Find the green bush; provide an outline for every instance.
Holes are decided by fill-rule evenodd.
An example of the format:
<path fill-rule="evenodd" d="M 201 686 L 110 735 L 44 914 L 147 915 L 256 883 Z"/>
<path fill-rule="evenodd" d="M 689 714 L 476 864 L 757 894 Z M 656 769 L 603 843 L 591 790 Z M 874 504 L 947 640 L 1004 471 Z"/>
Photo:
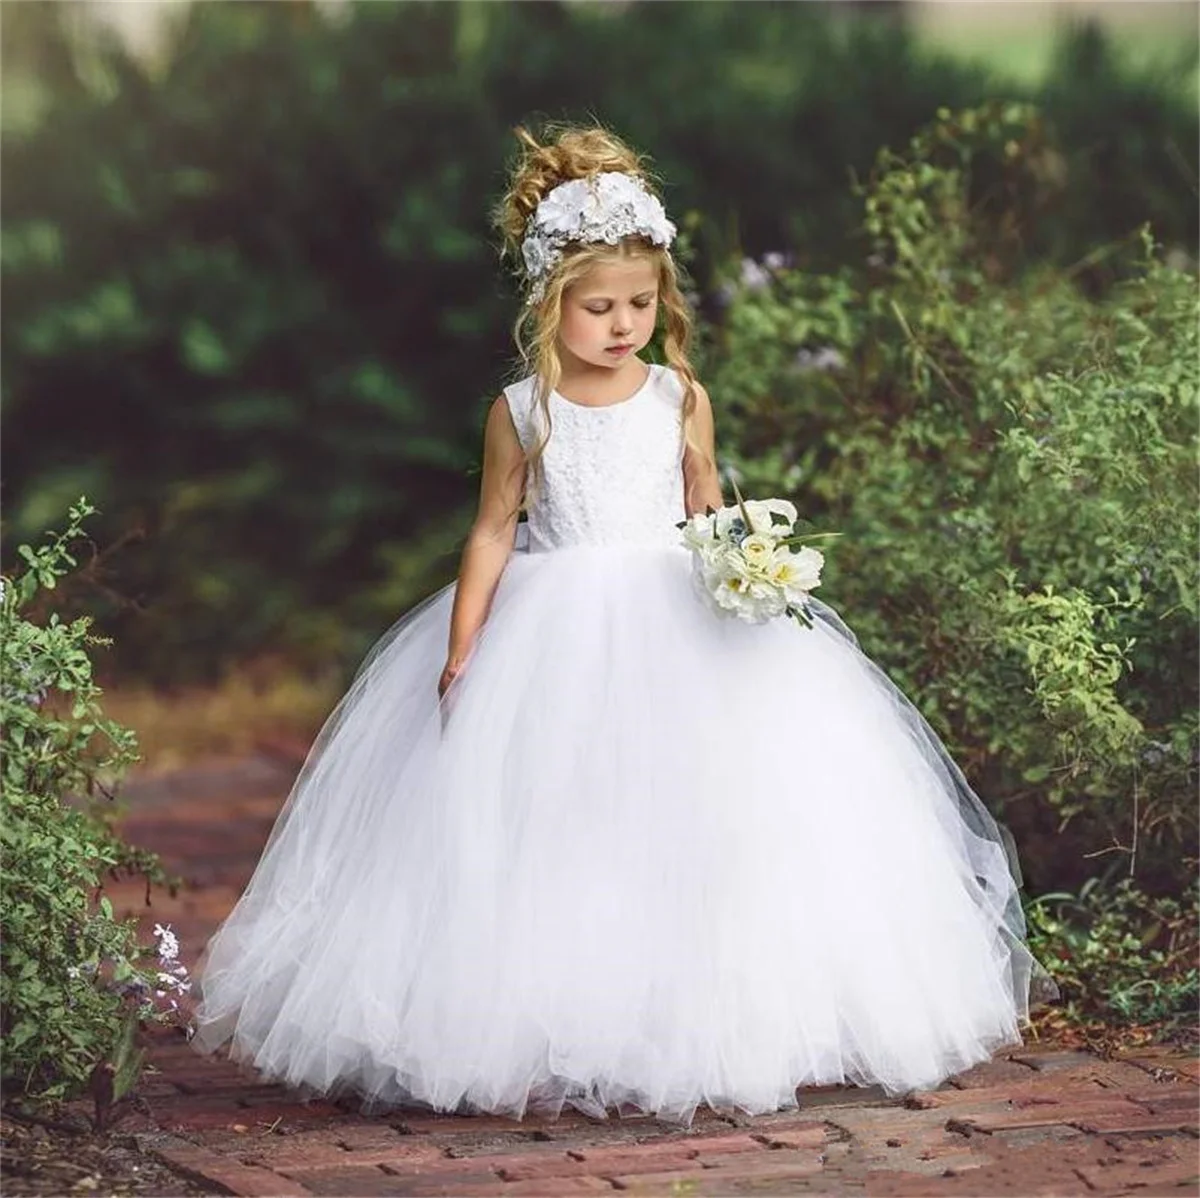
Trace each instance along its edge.
<path fill-rule="evenodd" d="M 305 4 L 192 4 L 177 44 L 155 72 L 93 36 L 80 56 L 58 25 L 71 6 L 7 5 L 4 18 L 5 79 L 34 70 L 45 91 L 38 120 L 6 128 L 3 273 L 8 315 L 2 330 L 9 508 L 5 539 L 27 537 L 82 490 L 102 507 L 101 539 L 133 538 L 98 615 L 118 639 L 113 658 L 158 685 L 214 676 L 262 648 L 285 648 L 303 664 L 352 663 L 398 611 L 452 576 L 473 505 L 483 409 L 509 365 L 513 293 L 498 273 L 485 211 L 502 187 L 512 124 L 541 117 L 602 118 L 655 158 L 672 212 L 693 231 L 702 304 L 727 246 L 794 252 L 818 272 L 859 253 L 859 202 L 847 183 L 869 171 L 879 144 L 901 144 L 941 106 L 979 103 L 995 85 L 978 70 L 925 52 L 894 6 L 853 17 L 840 5 L 363 3 L 344 6 L 336 23 Z M 1196 204 L 1181 183 L 1196 167 L 1196 114 L 1172 79 L 1134 76 L 1099 41 L 1073 36 L 1044 97 L 1053 136 L 1024 220 L 1006 229 L 1005 260 L 1070 262 L 1149 217 L 1165 243 L 1195 245 Z M 993 181 L 978 171 L 972 203 L 988 205 Z"/>
<path fill-rule="evenodd" d="M 974 781 L 1012 824 L 1038 887 L 1079 885 L 1090 871 L 1085 852 L 1124 851 L 1150 889 L 1179 886 L 1195 853 L 1197 753 L 1197 280 L 1164 265 L 1145 231 L 1108 251 L 1109 267 L 1121 281 L 1093 300 L 1069 272 L 1009 270 L 1003 209 L 982 210 L 968 201 L 976 168 L 987 171 L 1019 205 L 1035 186 L 1046 150 L 1038 114 L 1019 105 L 991 105 L 942 117 L 901 155 L 884 151 L 864 192 L 867 262 L 829 275 L 749 262 L 729 287 L 730 308 L 711 341 L 707 375 L 718 404 L 719 433 L 750 494 L 787 493 L 810 518 L 845 533 L 833 546 L 823 592 L 943 735 Z"/>
<path fill-rule="evenodd" d="M 1194 878 L 1179 899 L 1168 897 L 1151 898 L 1126 877 L 1110 887 L 1094 876 L 1075 894 L 1057 893 L 1040 896 L 1026 907 L 1030 946 L 1060 986 L 1061 1012 L 1070 1024 L 1085 1026 L 1097 1024 L 1153 1028 L 1157 1039 L 1195 1038 L 1200 997 L 1200 883 Z"/>
<path fill-rule="evenodd" d="M 98 1121 L 135 1081 L 142 1061 L 135 1034 L 141 1020 L 168 1021 L 176 1003 L 163 1010 L 152 998 L 186 986 L 186 969 L 175 961 L 177 945 L 168 930 L 154 950 L 138 945 L 136 919 L 116 921 L 109 899 L 101 893 L 105 876 L 126 873 L 175 888 L 179 880 L 165 876 L 157 856 L 124 844 L 111 829 L 111 787 L 122 771 L 137 759 L 134 734 L 103 716 L 87 649 L 112 643 L 88 632 L 88 616 L 64 624 L 53 610 L 40 624 L 35 614 L 76 560 L 69 547 L 81 537 L 81 521 L 95 510 L 82 498 L 70 510 L 70 526 L 37 550 L 24 543 L 18 549 L 26 569 L 0 580 L 0 633 L 3 667 L 0 688 L 0 747 L 3 751 L 0 898 L 0 932 L 5 946 L 0 971 L 0 1028 L 6 1101 L 39 1105 L 69 1099 L 89 1090 L 96 1097 Z"/>

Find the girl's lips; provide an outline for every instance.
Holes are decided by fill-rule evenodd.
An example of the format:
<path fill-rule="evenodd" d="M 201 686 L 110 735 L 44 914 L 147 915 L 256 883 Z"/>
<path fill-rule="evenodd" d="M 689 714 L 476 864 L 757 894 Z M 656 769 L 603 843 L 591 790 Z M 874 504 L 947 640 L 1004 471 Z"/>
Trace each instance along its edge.
<path fill-rule="evenodd" d="M 633 348 L 632 345 L 621 345 L 606 348 L 605 352 L 616 355 L 622 355 L 629 352 Z"/>

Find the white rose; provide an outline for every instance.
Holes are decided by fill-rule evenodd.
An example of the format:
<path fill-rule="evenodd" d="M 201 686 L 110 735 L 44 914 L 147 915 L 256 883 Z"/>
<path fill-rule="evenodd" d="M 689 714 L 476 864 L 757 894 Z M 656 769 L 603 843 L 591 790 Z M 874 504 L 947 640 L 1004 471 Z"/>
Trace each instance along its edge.
<path fill-rule="evenodd" d="M 765 569 L 771 562 L 776 549 L 776 544 L 773 538 L 760 532 L 747 536 L 741 540 L 739 547 L 749 569 L 756 572 Z"/>
<path fill-rule="evenodd" d="M 710 588 L 715 589 L 733 579 L 747 581 L 737 550 L 716 541 L 698 560 L 701 572 L 706 583 Z M 740 586 L 735 586 L 733 590 L 738 590 Z"/>
<path fill-rule="evenodd" d="M 786 528 L 790 531 L 796 522 L 798 514 L 796 507 L 790 501 L 782 499 L 769 499 L 762 502 L 768 513 L 782 515 L 786 521 Z M 775 523 L 774 527 L 781 528 L 785 526 Z"/>
<path fill-rule="evenodd" d="M 742 519 L 738 506 L 727 506 L 718 510 L 716 514 L 716 531 L 718 536 L 723 538 L 728 537 L 733 521 Z"/>
<path fill-rule="evenodd" d="M 774 532 L 779 533 L 790 532 L 797 518 L 797 511 L 794 505 L 787 500 L 775 499 L 747 500 L 745 504 L 756 532 Z M 787 522 L 786 526 L 772 520 L 774 513 L 784 516 Z"/>
<path fill-rule="evenodd" d="M 773 586 L 765 584 L 755 584 L 756 588 L 761 588 L 755 596 L 756 604 L 756 614 L 759 620 L 764 621 L 785 614 L 789 603 L 789 598 L 784 592 Z"/>
<path fill-rule="evenodd" d="M 681 533 L 681 540 L 686 547 L 694 551 L 702 552 L 713 544 L 715 535 L 713 518 L 707 514 L 699 513 L 694 515 L 688 520 Z"/>

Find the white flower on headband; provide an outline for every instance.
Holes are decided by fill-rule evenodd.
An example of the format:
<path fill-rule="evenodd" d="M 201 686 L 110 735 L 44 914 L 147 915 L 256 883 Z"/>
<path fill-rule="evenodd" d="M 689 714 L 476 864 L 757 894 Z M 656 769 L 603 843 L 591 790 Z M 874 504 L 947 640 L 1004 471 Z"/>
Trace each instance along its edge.
<path fill-rule="evenodd" d="M 562 257 L 564 247 L 571 242 L 616 244 L 625 236 L 638 235 L 659 246 L 669 246 L 677 228 L 667 217 L 660 201 L 634 176 L 621 172 L 602 172 L 590 177 L 571 180 L 556 186 L 542 199 L 530 220 L 521 250 L 530 290 L 527 302 L 536 304 L 544 294 L 545 278 Z"/>

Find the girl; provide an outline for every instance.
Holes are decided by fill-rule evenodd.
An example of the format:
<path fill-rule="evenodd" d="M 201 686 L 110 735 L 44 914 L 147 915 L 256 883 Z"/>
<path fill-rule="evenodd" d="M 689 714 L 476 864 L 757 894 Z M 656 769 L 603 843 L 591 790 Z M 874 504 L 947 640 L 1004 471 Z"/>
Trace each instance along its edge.
<path fill-rule="evenodd" d="M 669 250 L 675 232 L 633 151 L 602 129 L 567 129 L 546 145 L 519 129 L 523 151 L 498 219 L 509 248 L 520 251 L 528 298 L 516 335 L 527 369 L 490 405 L 480 503 L 456 582 L 405 615 L 375 644 L 312 747 L 245 892 L 205 950 L 192 1044 L 208 1053 L 228 1041 L 230 1056 L 309 1094 L 357 1094 L 365 1109 L 404 1103 L 438 1110 L 558 1113 L 566 1103 L 596 1116 L 636 1109 L 689 1124 L 699 1103 L 753 1114 L 796 1107 L 798 1086 L 851 1082 L 898 1093 L 932 1086 L 1020 1039 L 1031 1001 L 1055 997 L 1053 983 L 1025 946 L 1017 864 L 999 829 L 922 717 L 868 657 L 832 609 L 813 599 L 811 630 L 780 619 L 757 625 L 716 617 L 695 594 L 677 524 L 723 502 L 716 472 L 711 402 L 686 358 L 690 322 Z M 665 365 L 642 358 L 661 318 Z"/>

